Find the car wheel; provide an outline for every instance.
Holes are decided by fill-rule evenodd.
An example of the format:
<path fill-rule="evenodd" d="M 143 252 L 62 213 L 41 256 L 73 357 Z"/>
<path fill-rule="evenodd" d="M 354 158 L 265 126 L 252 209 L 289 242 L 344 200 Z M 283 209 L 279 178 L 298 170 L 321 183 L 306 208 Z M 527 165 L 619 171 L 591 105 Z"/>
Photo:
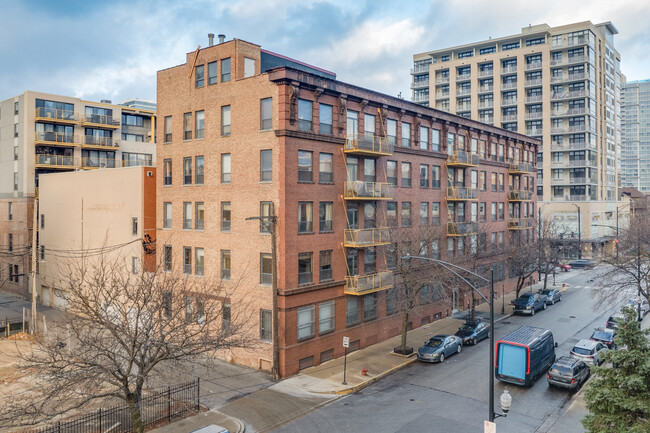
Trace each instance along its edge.
<path fill-rule="evenodd" d="M 562 300 L 562 296 L 561 293 L 558 297 L 558 302 Z"/>
<path fill-rule="evenodd" d="M 552 300 L 551 301 L 551 305 L 554 305 L 555 301 L 554 299 Z"/>
<path fill-rule="evenodd" d="M 472 341 L 472 345 L 476 345 L 478 342 L 477 338 L 475 336 Z"/>
<path fill-rule="evenodd" d="M 439 362 L 441 363 L 444 362 L 445 357 L 444 354 L 445 353 L 441 353 L 439 358 Z"/>
<path fill-rule="evenodd" d="M 541 309 L 546 310 L 547 305 L 546 304 L 545 302 L 543 305 L 543 308 Z"/>
<path fill-rule="evenodd" d="M 457 353 L 461 353 L 462 349 L 462 345 L 460 343 L 457 347 Z"/>
<path fill-rule="evenodd" d="M 535 311 L 534 307 L 531 311 L 531 316 L 534 316 L 535 314 L 536 309 Z"/>

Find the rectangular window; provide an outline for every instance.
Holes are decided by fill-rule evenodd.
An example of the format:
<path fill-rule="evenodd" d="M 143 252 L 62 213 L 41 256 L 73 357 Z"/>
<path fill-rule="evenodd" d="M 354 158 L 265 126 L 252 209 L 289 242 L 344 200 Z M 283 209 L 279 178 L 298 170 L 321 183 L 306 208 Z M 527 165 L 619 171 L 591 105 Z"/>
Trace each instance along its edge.
<path fill-rule="evenodd" d="M 221 316 L 222 314 L 222 331 L 226 334 L 230 334 L 231 330 L 231 304 L 229 303 L 224 303 L 223 302 Z"/>
<path fill-rule="evenodd" d="M 334 331 L 335 327 L 335 301 L 327 301 L 319 304 L 319 334 L 323 334 Z"/>
<path fill-rule="evenodd" d="M 332 134 L 332 106 L 330 105 L 320 103 L 319 106 L 319 132 L 322 134 Z"/>
<path fill-rule="evenodd" d="M 183 184 L 186 185 L 191 185 L 192 183 L 192 158 L 190 157 L 185 157 L 183 161 L 183 171 L 184 179 Z"/>
<path fill-rule="evenodd" d="M 267 253 L 261 253 L 260 256 L 260 284 L 267 285 L 271 285 L 272 283 L 273 266 L 272 265 L 272 255 Z"/>
<path fill-rule="evenodd" d="M 272 341 L 272 310 L 266 310 L 262 309 L 260 312 L 260 339 L 266 341 Z"/>
<path fill-rule="evenodd" d="M 229 136 L 231 132 L 231 109 L 230 105 L 221 107 L 221 136 Z"/>
<path fill-rule="evenodd" d="M 183 262 L 184 266 L 183 270 L 184 274 L 191 274 L 192 272 L 192 248 L 190 247 L 183 247 Z"/>
<path fill-rule="evenodd" d="M 183 138 L 184 140 L 188 140 L 192 139 L 192 113 L 186 113 L 184 114 L 183 123 L 184 134 Z"/>
<path fill-rule="evenodd" d="M 428 165 L 424 164 L 420 164 L 420 187 L 423 188 L 427 188 L 429 187 L 428 170 Z"/>
<path fill-rule="evenodd" d="M 419 136 L 420 142 L 420 149 L 427 150 L 428 150 L 428 144 L 429 128 L 422 126 L 420 126 L 420 138 Z"/>
<path fill-rule="evenodd" d="M 298 202 L 298 233 L 313 233 L 313 202 Z"/>
<path fill-rule="evenodd" d="M 440 225 L 441 222 L 440 217 L 440 202 L 433 202 L 431 203 L 432 207 L 432 224 L 435 225 Z"/>
<path fill-rule="evenodd" d="M 132 217 L 132 235 L 138 235 L 138 218 L 136 217 Z M 44 216 L 45 215 L 41 214 L 41 228 L 44 228 Z"/>
<path fill-rule="evenodd" d="M 361 322 L 360 307 L 359 297 L 350 296 L 346 298 L 346 326 L 350 326 L 355 325 Z"/>
<path fill-rule="evenodd" d="M 192 203 L 190 202 L 184 202 L 183 205 L 183 229 L 187 230 L 191 230 L 192 228 Z"/>
<path fill-rule="evenodd" d="M 386 314 L 391 315 L 397 312 L 398 290 L 394 288 L 386 291 Z"/>
<path fill-rule="evenodd" d="M 387 174 L 387 181 L 388 183 L 396 186 L 397 184 L 397 163 L 398 162 L 389 160 L 388 159 L 386 168 Z"/>
<path fill-rule="evenodd" d="M 503 173 L 499 173 L 498 175 L 499 189 L 500 192 L 504 192 L 504 175 Z"/>
<path fill-rule="evenodd" d="M 195 112 L 195 138 L 198 139 L 204 138 L 205 130 L 205 114 L 203 110 Z"/>
<path fill-rule="evenodd" d="M 266 98 L 261 100 L 260 105 L 260 119 L 261 117 L 260 126 L 260 130 L 267 130 L 272 129 L 272 98 Z"/>
<path fill-rule="evenodd" d="M 394 226 L 396 226 L 397 222 L 397 203 L 395 202 L 387 202 L 386 220 L 387 224 L 389 227 Z"/>
<path fill-rule="evenodd" d="M 230 280 L 231 276 L 231 254 L 230 250 L 221 250 L 221 280 Z"/>
<path fill-rule="evenodd" d="M 401 179 L 402 187 L 411 187 L 411 164 L 407 162 L 402 162 L 401 165 Z"/>
<path fill-rule="evenodd" d="M 333 202 L 320 202 L 319 207 L 319 232 L 329 232 L 333 231 Z"/>
<path fill-rule="evenodd" d="M 203 276 L 204 274 L 204 249 L 202 248 L 195 248 L 195 274 L 199 276 Z"/>
<path fill-rule="evenodd" d="M 429 221 L 428 222 L 429 204 L 428 202 L 421 202 L 420 205 L 420 225 L 423 226 L 427 226 Z"/>
<path fill-rule="evenodd" d="M 491 205 L 491 220 L 493 221 L 497 221 L 497 204 L 496 202 L 492 202 Z"/>
<path fill-rule="evenodd" d="M 332 249 L 327 251 L 320 251 L 319 258 L 319 281 L 327 281 L 332 279 Z"/>
<path fill-rule="evenodd" d="M 13 251 L 13 234 L 9 233 L 8 236 L 8 251 L 11 252 Z"/>
<path fill-rule="evenodd" d="M 499 202 L 498 207 L 499 216 L 499 220 L 504 220 L 505 216 L 504 204 L 503 202 Z"/>
<path fill-rule="evenodd" d="M 251 77 L 255 75 L 255 59 L 245 57 L 244 60 L 244 78 Z"/>
<path fill-rule="evenodd" d="M 226 58 L 221 60 L 221 82 L 226 82 L 230 81 L 231 75 L 231 60 L 230 58 Z"/>
<path fill-rule="evenodd" d="M 269 227 L 271 212 L 271 201 L 265 201 L 260 203 L 260 233 L 269 233 Z"/>
<path fill-rule="evenodd" d="M 432 150 L 435 151 L 439 152 L 440 150 L 440 130 L 434 129 L 432 131 Z"/>
<path fill-rule="evenodd" d="M 441 184 L 440 183 L 440 166 L 432 166 L 432 177 L 431 184 L 432 188 L 440 188 Z"/>
<path fill-rule="evenodd" d="M 204 86 L 204 65 L 199 65 L 195 67 L 195 86 L 196 88 L 200 88 Z"/>
<path fill-rule="evenodd" d="M 260 153 L 260 182 L 272 182 L 272 150 L 262 150 Z"/>
<path fill-rule="evenodd" d="M 312 272 L 312 253 L 299 253 L 298 258 L 298 280 L 299 284 L 311 284 L 313 280 Z"/>
<path fill-rule="evenodd" d="M 297 313 L 297 337 L 298 341 L 313 337 L 315 334 L 315 308 L 313 305 L 305 307 L 298 308 Z"/>
<path fill-rule="evenodd" d="M 497 173 L 493 172 L 491 174 L 491 190 L 494 192 L 496 192 L 498 187 L 497 182 Z"/>
<path fill-rule="evenodd" d="M 218 78 L 217 71 L 217 67 L 218 63 L 219 62 L 216 61 L 208 63 L 208 85 L 217 84 Z"/>
<path fill-rule="evenodd" d="M 330 153 L 319 153 L 319 183 L 333 183 L 333 155 Z"/>
<path fill-rule="evenodd" d="M 363 296 L 363 320 L 367 322 L 373 320 L 377 318 L 377 297 L 378 299 L 377 293 L 371 293 Z"/>
<path fill-rule="evenodd" d="M 41 213 L 40 216 L 40 227 L 41 229 L 45 229 L 45 215 Z M 9 204 L 9 209 L 10 213 L 9 216 L 9 220 L 13 219 L 12 218 L 11 201 Z M 137 226 L 136 227 L 136 232 L 132 234 L 137 234 Z M 137 220 L 136 223 L 137 224 Z"/>
<path fill-rule="evenodd" d="M 411 225 L 411 203 L 409 202 L 402 202 L 401 213 L 401 222 L 402 227 L 410 227 Z"/>
<path fill-rule="evenodd" d="M 172 116 L 166 116 L 164 119 L 164 128 L 165 132 L 164 137 L 164 142 L 169 144 L 172 140 Z"/>
<path fill-rule="evenodd" d="M 230 232 L 231 228 L 231 202 L 221 202 L 221 232 Z"/>
<path fill-rule="evenodd" d="M 480 190 L 482 191 L 486 191 L 486 173 L 485 171 L 481 171 L 480 173 L 479 171 L 479 182 Z"/>
<path fill-rule="evenodd" d="M 231 182 L 231 154 L 221 154 L 221 183 L 226 184 Z"/>
<path fill-rule="evenodd" d="M 12 202 L 8 202 L 8 220 L 11 221 L 13 220 L 13 206 Z"/>
<path fill-rule="evenodd" d="M 304 131 L 312 131 L 313 124 L 312 119 L 312 102 L 302 99 L 298 99 L 298 129 Z"/>
<path fill-rule="evenodd" d="M 167 229 L 171 229 L 172 227 L 172 203 L 170 202 L 164 202 L 163 207 L 163 228 Z"/>
<path fill-rule="evenodd" d="M 387 136 L 387 140 L 388 144 L 390 144 L 395 145 L 397 140 L 397 121 L 393 119 L 388 119 L 386 120 L 387 128 L 386 132 Z"/>
<path fill-rule="evenodd" d="M 306 151 L 298 150 L 298 182 L 313 182 L 313 167 L 312 160 L 313 156 L 311 151 Z"/>
<path fill-rule="evenodd" d="M 200 185 L 204 184 L 204 156 L 196 156 L 195 159 L 195 183 L 196 185 Z"/>
<path fill-rule="evenodd" d="M 172 269 L 172 247 L 168 245 L 164 245 L 164 270 L 167 271 L 171 271 Z"/>
<path fill-rule="evenodd" d="M 402 129 L 401 146 L 404 147 L 410 147 L 411 143 L 411 139 L 410 134 L 411 133 L 410 124 L 405 122 L 402 122 Z"/>
<path fill-rule="evenodd" d="M 203 230 L 204 228 L 204 202 L 196 202 L 195 205 L 195 229 L 198 230 Z"/>

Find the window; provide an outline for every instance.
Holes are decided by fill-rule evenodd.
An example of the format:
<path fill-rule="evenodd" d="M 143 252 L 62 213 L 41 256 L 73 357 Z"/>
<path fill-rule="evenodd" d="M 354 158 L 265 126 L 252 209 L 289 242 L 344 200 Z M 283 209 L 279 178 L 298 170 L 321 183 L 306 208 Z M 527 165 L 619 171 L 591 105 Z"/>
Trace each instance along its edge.
<path fill-rule="evenodd" d="M 479 205 L 479 218 L 480 222 L 485 222 L 486 220 L 486 202 L 481 202 Z"/>
<path fill-rule="evenodd" d="M 184 116 L 184 120 L 183 124 L 184 130 L 184 134 L 183 138 L 184 140 L 188 140 L 192 139 L 192 113 L 185 113 Z"/>
<path fill-rule="evenodd" d="M 170 202 L 164 202 L 163 207 L 163 228 L 168 229 L 172 228 L 172 203 Z"/>
<path fill-rule="evenodd" d="M 272 182 L 272 150 L 262 150 L 260 153 L 260 182 Z"/>
<path fill-rule="evenodd" d="M 402 123 L 402 129 L 401 146 L 404 147 L 410 147 L 411 143 L 410 132 L 411 132 L 410 125 L 409 123 L 403 122 Z"/>
<path fill-rule="evenodd" d="M 245 57 L 244 60 L 244 78 L 251 77 L 255 75 L 255 59 Z"/>
<path fill-rule="evenodd" d="M 323 334 L 334 331 L 335 327 L 335 301 L 327 301 L 319 304 L 319 334 Z"/>
<path fill-rule="evenodd" d="M 387 140 L 388 144 L 396 145 L 397 133 L 397 121 L 393 119 L 388 119 L 386 120 L 387 128 L 386 132 L 387 136 Z"/>
<path fill-rule="evenodd" d="M 411 164 L 407 162 L 402 162 L 401 165 L 401 179 L 402 187 L 411 187 Z"/>
<path fill-rule="evenodd" d="M 435 225 L 440 225 L 441 220 L 440 219 L 440 202 L 433 202 L 431 203 L 432 207 L 432 224 Z"/>
<path fill-rule="evenodd" d="M 388 226 L 395 226 L 397 223 L 397 203 L 395 202 L 387 202 L 386 220 Z"/>
<path fill-rule="evenodd" d="M 326 281 L 332 279 L 332 249 L 327 251 L 320 251 L 319 258 L 319 281 Z"/>
<path fill-rule="evenodd" d="M 428 150 L 428 144 L 429 128 L 422 126 L 420 126 L 420 138 L 419 136 L 420 142 L 420 149 L 427 150 Z"/>
<path fill-rule="evenodd" d="M 186 185 L 191 185 L 192 183 L 192 158 L 190 157 L 185 157 L 183 161 L 183 171 L 184 177 L 183 184 Z"/>
<path fill-rule="evenodd" d="M 298 233 L 313 233 L 313 202 L 298 202 Z"/>
<path fill-rule="evenodd" d="M 198 230 L 203 230 L 204 228 L 204 202 L 196 202 L 195 205 L 195 229 Z"/>
<path fill-rule="evenodd" d="M 165 128 L 164 141 L 166 143 L 170 143 L 172 140 L 172 116 L 166 116 L 164 119 L 164 130 Z"/>
<path fill-rule="evenodd" d="M 387 181 L 388 183 L 396 186 L 397 184 L 397 162 L 395 161 L 388 160 L 387 163 Z"/>
<path fill-rule="evenodd" d="M 486 191 L 486 173 L 485 171 L 481 171 L 480 173 L 479 171 L 479 186 L 481 191 Z"/>
<path fill-rule="evenodd" d="M 9 233 L 8 236 L 8 250 L 9 252 L 13 251 L 13 234 Z"/>
<path fill-rule="evenodd" d="M 19 113 L 19 103 L 17 100 L 14 104 L 14 115 L 18 115 Z"/>
<path fill-rule="evenodd" d="M 386 314 L 389 315 L 393 314 L 397 312 L 398 291 L 394 288 L 386 291 Z"/>
<path fill-rule="evenodd" d="M 312 152 L 299 150 L 298 153 L 298 182 L 313 182 Z"/>
<path fill-rule="evenodd" d="M 320 202 L 319 207 L 319 232 L 331 232 L 333 229 L 333 202 Z"/>
<path fill-rule="evenodd" d="M 196 88 L 200 88 L 204 86 L 204 65 L 199 65 L 195 67 L 195 86 Z"/>
<path fill-rule="evenodd" d="M 227 106 L 221 106 L 221 126 L 222 124 L 221 133 L 222 136 L 229 136 L 231 132 L 231 108 L 228 104 Z"/>
<path fill-rule="evenodd" d="M 363 296 L 363 321 L 369 321 L 373 320 L 377 318 L 377 311 L 378 293 L 371 293 Z"/>
<path fill-rule="evenodd" d="M 199 276 L 203 276 L 204 274 L 204 249 L 202 248 L 195 248 L 195 274 Z"/>
<path fill-rule="evenodd" d="M 266 341 L 272 341 L 272 310 L 266 310 L 262 309 L 260 312 L 260 339 Z"/>
<path fill-rule="evenodd" d="M 410 227 L 411 225 L 411 203 L 409 202 L 402 202 L 401 213 L 402 228 L 403 227 Z"/>
<path fill-rule="evenodd" d="M 332 106 L 330 105 L 320 103 L 319 106 L 319 132 L 322 134 L 332 134 Z"/>
<path fill-rule="evenodd" d="M 202 185 L 204 182 L 204 157 L 202 156 L 196 156 L 195 159 L 195 184 L 198 185 Z"/>
<path fill-rule="evenodd" d="M 260 203 L 260 233 L 269 233 L 269 225 L 270 221 L 269 218 L 271 215 L 271 201 L 265 201 Z"/>
<path fill-rule="evenodd" d="M 165 186 L 172 185 L 172 160 L 170 159 L 165 159 L 164 162 L 164 184 Z"/>
<path fill-rule="evenodd" d="M 40 216 L 40 227 L 41 229 L 45 229 L 45 218 L 44 214 L 41 213 Z M 137 217 L 136 220 L 136 231 L 132 234 L 137 234 Z M 11 213 L 9 219 L 11 220 Z M 10 205 L 12 204 L 10 203 L 9 203 Z"/>
<path fill-rule="evenodd" d="M 519 42 L 515 42 L 513 43 L 503 44 L 502 47 L 502 51 L 510 50 L 515 49 L 520 47 L 520 43 Z"/>
<path fill-rule="evenodd" d="M 297 339 L 302 340 L 313 337 L 315 334 L 315 306 L 308 306 L 306 307 L 298 308 L 297 313 Z"/>
<path fill-rule="evenodd" d="M 132 274 L 138 274 L 138 258 L 136 257 L 132 257 L 132 263 L 131 261 L 132 269 Z M 41 261 L 45 260 L 44 259 L 44 248 L 45 247 L 41 246 Z"/>
<path fill-rule="evenodd" d="M 500 192 L 504 192 L 504 175 L 503 173 L 499 173 L 498 175 L 499 189 Z"/>
<path fill-rule="evenodd" d="M 19 135 L 19 133 L 18 124 L 14 124 L 14 137 L 18 137 Z"/>
<path fill-rule="evenodd" d="M 492 202 L 491 205 L 491 220 L 493 221 L 497 221 L 497 204 L 496 202 Z"/>
<path fill-rule="evenodd" d="M 138 218 L 136 217 L 132 217 L 132 235 L 138 235 Z M 45 215 L 41 214 L 41 228 L 44 228 L 44 216 Z"/>
<path fill-rule="evenodd" d="M 217 68 L 218 62 L 217 61 L 208 63 L 208 85 L 217 84 L 218 77 L 217 72 Z"/>
<path fill-rule="evenodd" d="M 499 220 L 504 220 L 505 216 L 504 211 L 504 204 L 503 202 L 499 202 L 498 204 Z"/>
<path fill-rule="evenodd" d="M 428 188 L 429 186 L 428 171 L 428 165 L 422 164 L 420 166 L 420 187 L 423 188 Z"/>
<path fill-rule="evenodd" d="M 231 330 L 231 304 L 229 303 L 223 303 L 222 306 L 222 331 L 226 334 L 230 334 Z"/>
<path fill-rule="evenodd" d="M 313 282 L 312 273 L 312 253 L 299 253 L 298 258 L 298 280 L 299 284 L 309 284 Z"/>
<path fill-rule="evenodd" d="M 205 114 L 203 110 L 195 112 L 195 138 L 198 139 L 204 138 L 205 129 Z"/>
<path fill-rule="evenodd" d="M 272 98 L 266 98 L 261 100 L 260 105 L 260 130 L 267 130 L 272 129 Z"/>
<path fill-rule="evenodd" d="M 346 325 L 350 326 L 358 324 L 361 320 L 360 309 L 360 305 L 359 298 L 354 296 L 348 296 L 346 299 Z"/>
<path fill-rule="evenodd" d="M 190 230 L 192 229 L 192 203 L 190 202 L 184 202 L 183 205 L 183 229 Z"/>
<path fill-rule="evenodd" d="M 319 183 L 333 183 L 333 155 L 330 153 L 319 153 Z"/>
<path fill-rule="evenodd" d="M 428 202 L 421 202 L 420 205 L 420 225 L 423 226 L 427 226 L 428 224 L 428 214 L 429 210 L 428 206 L 429 206 Z"/>
<path fill-rule="evenodd" d="M 302 99 L 298 99 L 298 129 L 304 131 L 312 131 L 312 124 L 313 126 L 312 117 L 312 102 Z"/>
<path fill-rule="evenodd" d="M 230 250 L 221 250 L 221 280 L 230 280 L 231 276 L 231 254 Z"/>
<path fill-rule="evenodd" d="M 167 271 L 171 271 L 172 269 L 172 247 L 168 245 L 164 245 L 164 270 Z"/>
<path fill-rule="evenodd" d="M 366 158 L 363 165 L 364 167 L 364 181 L 366 182 L 370 182 L 374 183 L 376 180 L 376 164 L 374 159 Z"/>
<path fill-rule="evenodd" d="M 432 188 L 440 188 L 440 166 L 432 166 L 432 177 L 431 184 Z"/>
<path fill-rule="evenodd" d="M 498 191 L 497 190 L 497 173 L 493 172 L 491 174 L 491 190 L 494 192 Z"/>
<path fill-rule="evenodd" d="M 440 131 L 436 129 L 432 129 L 432 150 L 435 151 L 440 151 Z"/>
<path fill-rule="evenodd" d="M 192 248 L 190 247 L 183 247 L 183 260 L 184 266 L 183 270 L 184 274 L 191 274 L 192 272 Z"/>
<path fill-rule="evenodd" d="M 13 220 L 13 206 L 12 202 L 8 202 L 8 220 L 11 221 Z"/>
<path fill-rule="evenodd" d="M 231 182 L 231 154 L 221 154 L 221 183 L 227 184 Z"/>
<path fill-rule="evenodd" d="M 221 59 L 221 82 L 226 82 L 230 81 L 231 75 L 231 58 Z"/>
<path fill-rule="evenodd" d="M 272 285 L 272 276 L 273 272 L 272 261 L 272 255 L 267 253 L 261 253 L 260 256 L 260 284 L 267 285 Z"/>
<path fill-rule="evenodd" d="M 229 232 L 231 229 L 231 202 L 221 202 L 221 232 Z"/>

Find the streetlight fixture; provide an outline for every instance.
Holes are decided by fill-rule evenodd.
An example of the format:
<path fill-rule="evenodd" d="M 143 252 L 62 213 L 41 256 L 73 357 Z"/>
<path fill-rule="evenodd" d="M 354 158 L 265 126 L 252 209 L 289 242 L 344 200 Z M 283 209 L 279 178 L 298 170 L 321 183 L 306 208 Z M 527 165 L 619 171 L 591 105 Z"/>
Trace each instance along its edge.
<path fill-rule="evenodd" d="M 582 253 L 581 232 L 581 210 L 579 205 L 574 203 L 573 204 L 578 210 L 578 241 L 579 245 L 578 258 L 582 260 Z"/>
<path fill-rule="evenodd" d="M 403 260 L 419 259 L 436 263 L 452 273 L 466 283 L 488 303 L 490 307 L 490 338 L 489 375 L 489 421 L 493 423 L 496 417 L 506 417 L 513 399 L 506 388 L 500 398 L 501 407 L 504 413 L 495 413 L 494 406 L 494 351 L 495 347 L 494 328 L 494 268 L 490 269 L 490 280 L 474 272 L 451 263 L 436 259 L 420 256 L 412 256 L 408 254 L 400 257 Z M 478 289 L 478 288 L 467 279 L 458 273 L 457 270 L 464 272 L 485 282 L 490 284 L 490 297 L 489 301 Z"/>

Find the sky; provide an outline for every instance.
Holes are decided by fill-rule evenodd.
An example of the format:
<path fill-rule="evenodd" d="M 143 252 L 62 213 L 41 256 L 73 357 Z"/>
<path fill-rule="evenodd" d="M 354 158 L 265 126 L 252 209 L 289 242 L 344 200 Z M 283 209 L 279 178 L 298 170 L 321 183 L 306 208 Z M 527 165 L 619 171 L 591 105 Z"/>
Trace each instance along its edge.
<path fill-rule="evenodd" d="M 339 80 L 410 100 L 412 54 L 520 33 L 522 27 L 545 23 L 554 26 L 589 20 L 595 23 L 610 21 L 619 29 L 614 43 L 621 56 L 621 70 L 630 80 L 650 79 L 650 0 L 546 0 L 537 2 L 517 0 L 404 0 L 396 1 L 368 0 L 319 1 L 301 0 L 110 0 L 0 0 L 0 101 L 29 90 L 73 96 L 92 101 L 108 99 L 116 103 L 133 98 L 156 101 L 156 71 L 183 63 L 186 53 L 208 45 L 207 33 L 226 34 L 226 40 L 237 38 L 255 43 L 268 50 L 335 72 Z"/>

